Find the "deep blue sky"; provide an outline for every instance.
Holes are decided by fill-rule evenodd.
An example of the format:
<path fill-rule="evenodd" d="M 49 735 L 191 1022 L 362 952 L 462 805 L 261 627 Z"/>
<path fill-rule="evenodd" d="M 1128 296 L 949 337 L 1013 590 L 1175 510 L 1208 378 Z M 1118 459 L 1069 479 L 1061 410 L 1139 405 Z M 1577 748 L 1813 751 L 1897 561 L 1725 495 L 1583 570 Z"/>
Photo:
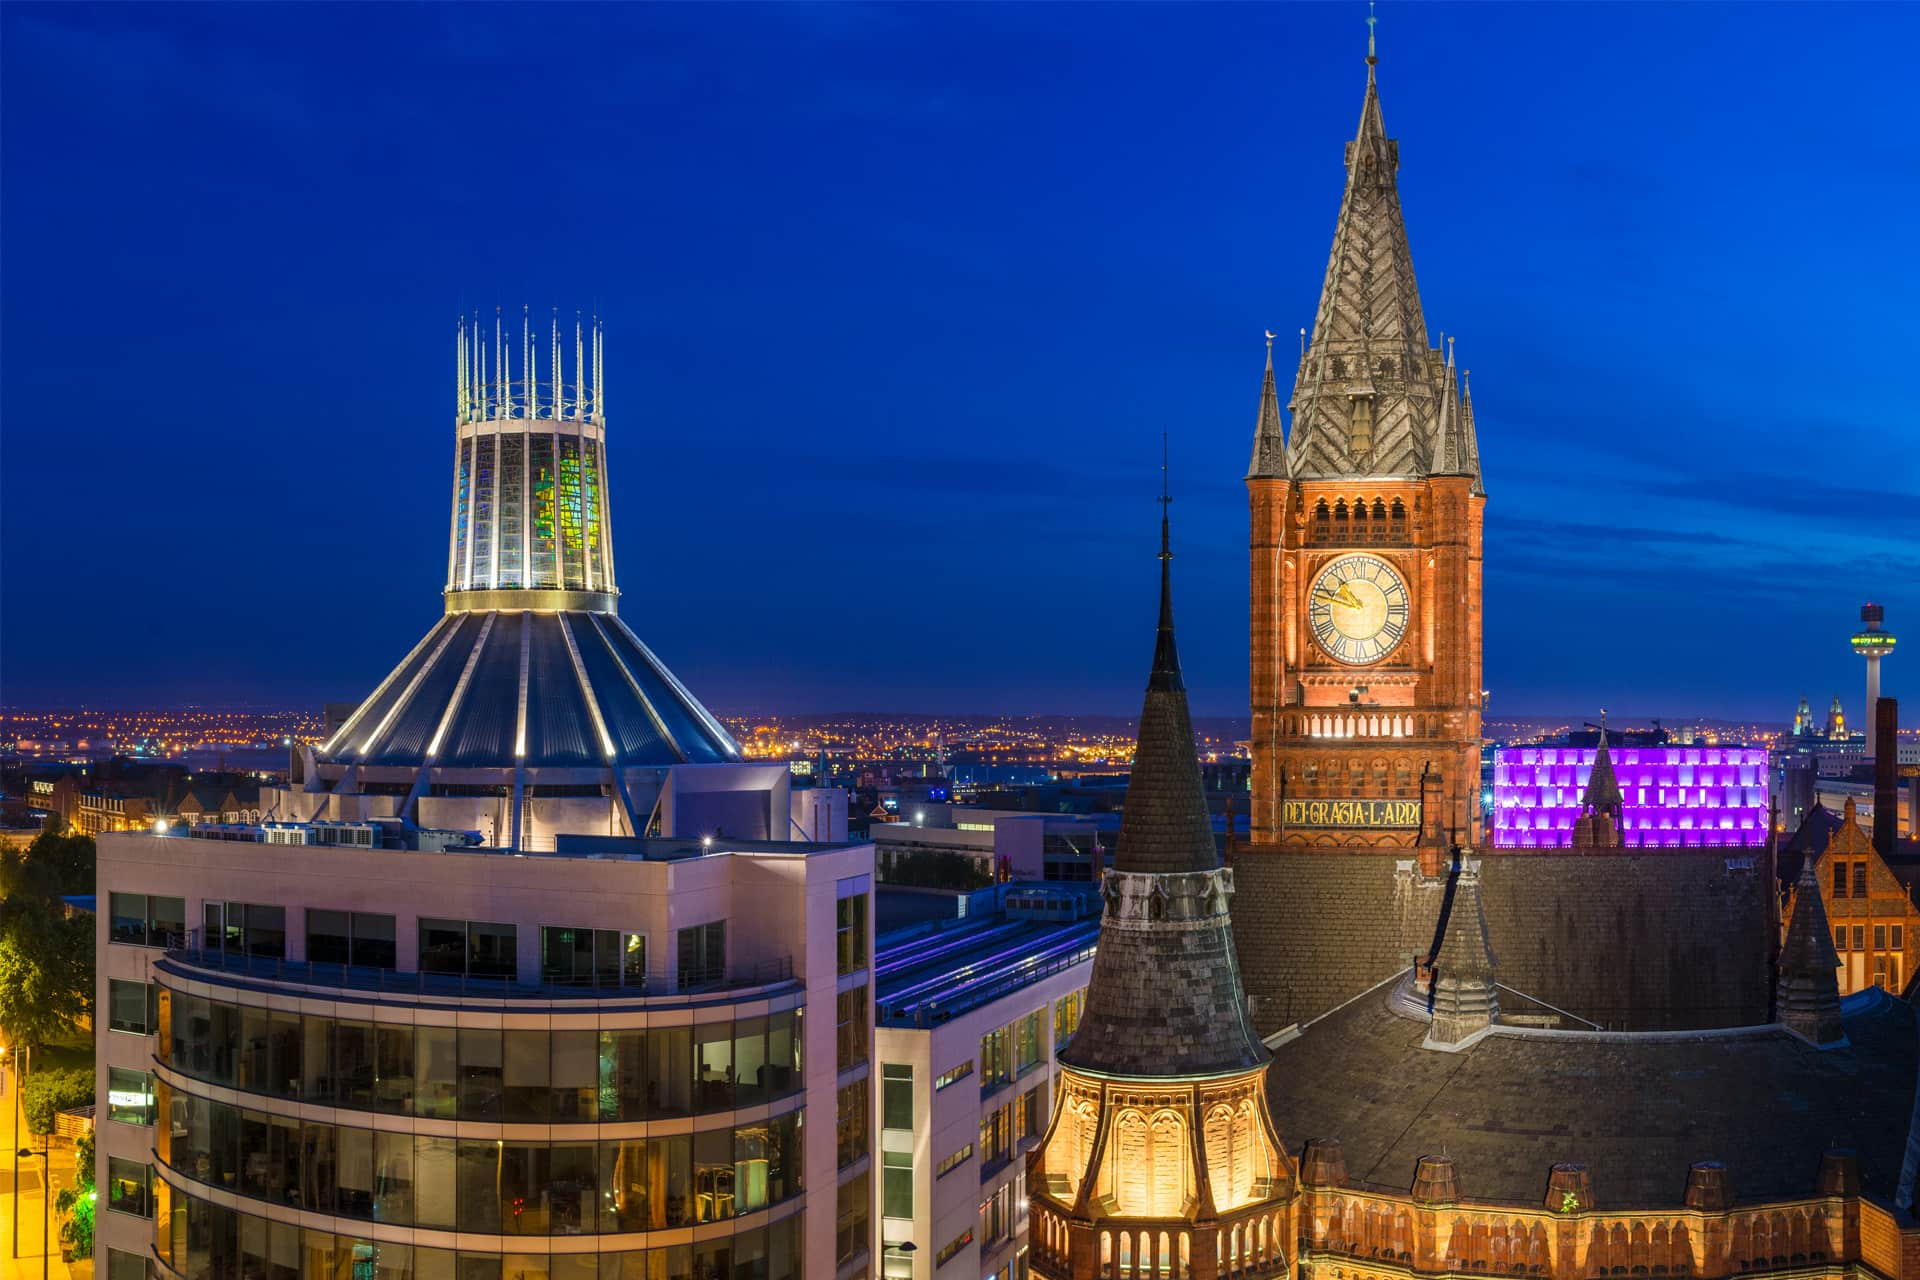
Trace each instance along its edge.
<path fill-rule="evenodd" d="M 1200 711 L 1245 711 L 1247 464 L 1265 329 L 1310 324 L 1364 82 L 1361 5 L 735 6 L 13 5 L 0 9 L 0 226 L 4 235 L 1 700 L 11 704 L 308 703 L 362 696 L 434 619 L 444 570 L 453 318 L 462 308 L 596 308 L 607 319 L 614 509 L 625 618 L 718 710 L 1134 710 L 1150 652 L 1160 432 L 1172 433 L 1181 650 Z M 1920 397 L 1914 373 L 1920 100 L 1900 52 L 1920 46 L 1920 6 L 1382 5 L 1380 82 L 1430 331 L 1454 334 L 1473 377 L 1488 491 L 1485 671 L 1495 708 L 1787 716 L 1801 691 L 1860 704 L 1861 669 L 1844 645 L 1868 596 L 1920 645 Z M 1920 687 L 1920 652 L 1888 662 L 1888 692 Z"/>

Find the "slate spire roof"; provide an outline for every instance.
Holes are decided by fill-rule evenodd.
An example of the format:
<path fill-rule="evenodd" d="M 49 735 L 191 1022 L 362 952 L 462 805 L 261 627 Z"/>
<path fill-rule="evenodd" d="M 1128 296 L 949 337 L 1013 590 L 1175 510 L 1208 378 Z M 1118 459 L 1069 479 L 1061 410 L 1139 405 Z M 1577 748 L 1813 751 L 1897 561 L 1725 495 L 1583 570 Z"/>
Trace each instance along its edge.
<path fill-rule="evenodd" d="M 1286 477 L 1289 473 L 1284 428 L 1280 414 L 1272 352 L 1274 334 L 1269 331 L 1267 338 L 1266 364 L 1256 426 L 1254 450 L 1248 473 L 1250 477 Z"/>
<path fill-rule="evenodd" d="M 1367 476 L 1419 478 L 1434 473 L 1471 475 L 1475 494 L 1483 493 L 1470 413 L 1461 416 L 1447 362 L 1430 346 L 1397 187 L 1398 143 L 1386 135 L 1378 88 L 1376 60 L 1370 53 L 1362 111 L 1354 137 L 1346 145 L 1346 181 L 1309 347 L 1296 378 L 1286 470 L 1262 469 L 1256 444 L 1254 475 L 1286 474 L 1295 479 Z"/>
<path fill-rule="evenodd" d="M 1172 606 L 1170 532 L 1166 508 L 1172 499 L 1162 495 L 1160 600 L 1155 647 L 1140 719 L 1135 755 L 1112 867 L 1121 872 L 1165 872 L 1210 871 L 1220 866 L 1198 765 L 1196 744 L 1176 644 Z"/>
<path fill-rule="evenodd" d="M 1584 810 L 1606 813 L 1618 817 L 1624 801 L 1610 758 L 1605 729 L 1603 725 L 1600 731 L 1596 759 L 1581 803 Z"/>
<path fill-rule="evenodd" d="M 1270 1059 L 1250 1021 L 1227 910 L 1233 882 L 1216 852 L 1174 634 L 1169 531 L 1163 492 L 1160 607 L 1155 645 L 1114 862 L 1102 883 L 1105 910 L 1082 1021 L 1059 1060 L 1071 1068 L 1129 1079 L 1224 1075 L 1257 1069 Z"/>

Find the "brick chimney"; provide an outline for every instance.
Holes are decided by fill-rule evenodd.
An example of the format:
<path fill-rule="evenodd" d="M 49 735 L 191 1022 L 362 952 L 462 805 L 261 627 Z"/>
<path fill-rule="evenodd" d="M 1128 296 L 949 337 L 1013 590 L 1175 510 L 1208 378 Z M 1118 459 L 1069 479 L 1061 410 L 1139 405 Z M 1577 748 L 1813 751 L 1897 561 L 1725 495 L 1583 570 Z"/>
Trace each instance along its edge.
<path fill-rule="evenodd" d="M 1898 830 L 1898 790 L 1897 699 L 1882 696 L 1875 704 L 1875 741 L 1871 744 L 1875 757 L 1872 845 L 1883 859 L 1893 856 Z"/>

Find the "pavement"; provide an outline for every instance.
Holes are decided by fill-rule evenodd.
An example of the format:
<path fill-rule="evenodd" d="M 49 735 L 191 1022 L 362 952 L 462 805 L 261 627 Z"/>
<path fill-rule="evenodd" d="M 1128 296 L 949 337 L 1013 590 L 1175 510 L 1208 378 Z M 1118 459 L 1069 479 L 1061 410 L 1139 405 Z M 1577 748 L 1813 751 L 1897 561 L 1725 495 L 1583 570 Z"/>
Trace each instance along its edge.
<path fill-rule="evenodd" d="M 15 1153 L 22 1145 L 38 1152 L 45 1143 L 29 1133 L 26 1142 L 18 1141 L 13 1083 L 10 1073 L 0 1097 L 0 1178 L 0 1228 L 4 1228 L 5 1247 L 0 1249 L 0 1280 L 40 1280 L 44 1273 L 46 1280 L 92 1280 L 92 1262 L 63 1263 L 59 1251 L 57 1214 L 50 1215 L 45 1201 L 43 1161 L 39 1157 L 18 1160 L 18 1188 L 15 1184 Z M 53 1197 L 75 1182 L 75 1158 L 71 1143 L 54 1142 L 50 1159 Z M 43 1220 L 54 1238 L 50 1256 L 44 1256 Z"/>

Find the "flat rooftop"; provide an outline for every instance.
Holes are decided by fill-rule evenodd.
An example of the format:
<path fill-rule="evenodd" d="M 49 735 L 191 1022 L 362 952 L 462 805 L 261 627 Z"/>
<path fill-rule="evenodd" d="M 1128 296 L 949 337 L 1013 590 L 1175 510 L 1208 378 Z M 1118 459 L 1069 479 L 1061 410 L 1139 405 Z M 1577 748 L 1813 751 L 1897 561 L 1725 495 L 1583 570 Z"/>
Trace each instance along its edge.
<path fill-rule="evenodd" d="M 886 933 L 875 940 L 876 1025 L 907 1028 L 935 1026 L 1073 966 L 1091 960 L 1100 928 L 1100 898 L 1092 885 L 1009 885 L 998 891 L 1002 906 L 955 919 L 924 922 Z"/>

